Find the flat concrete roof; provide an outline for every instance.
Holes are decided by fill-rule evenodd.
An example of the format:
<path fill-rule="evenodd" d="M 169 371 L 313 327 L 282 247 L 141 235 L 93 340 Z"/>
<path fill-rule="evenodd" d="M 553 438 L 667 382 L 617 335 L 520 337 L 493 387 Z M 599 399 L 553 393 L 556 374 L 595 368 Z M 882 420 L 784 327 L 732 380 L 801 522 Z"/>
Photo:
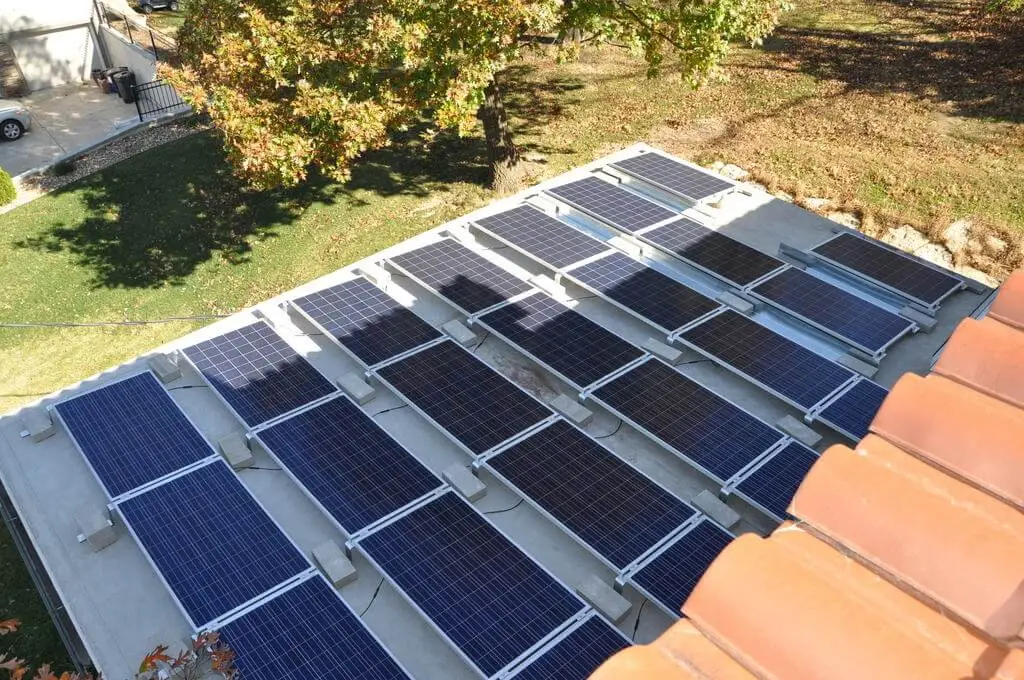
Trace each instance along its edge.
<path fill-rule="evenodd" d="M 77 539 L 76 514 L 82 509 L 102 509 L 108 501 L 65 431 L 37 444 L 24 437 L 17 410 L 0 418 L 0 476 L 95 665 L 108 679 L 132 678 L 142 657 L 159 643 L 178 649 L 191 633 L 188 623 L 132 538 L 118 525 L 119 541 L 95 554 Z M 153 353 L 172 352 L 264 316 L 295 349 L 329 377 L 364 369 L 297 315 L 281 308 L 285 301 L 353 277 L 360 266 L 434 242 L 444 230 L 528 200 L 542 206 L 552 204 L 537 194 L 543 187 L 581 177 L 615 160 L 650 148 L 638 145 L 601 159 L 421 235 L 158 348 Z M 699 207 L 722 232 L 774 255 L 782 242 L 805 250 L 827 239 L 840 225 L 754 189 L 745 189 L 722 200 L 719 207 Z M 478 675 L 386 581 L 363 619 L 405 667 L 422 680 L 472 678 Z M 611 585 L 616 574 L 526 502 L 514 510 L 487 516 L 522 548 L 571 588 L 593 574 Z M 248 469 L 238 472 L 243 482 L 307 556 L 322 541 L 346 539 L 283 471 Z M 626 425 L 600 442 L 688 502 L 704 489 L 717 493 L 720 487 L 646 436 Z M 957 323 L 980 307 L 988 294 L 962 291 L 945 301 L 937 315 L 935 330 L 899 340 L 882 362 L 875 380 L 888 387 L 905 371 L 924 373 Z M 436 474 L 453 464 L 469 465 L 470 457 L 412 409 L 399 409 L 374 419 Z M 772 424 L 787 414 L 801 419 L 803 414 L 745 380 L 708 362 L 680 366 L 679 370 Z M 528 391 L 546 401 L 561 393 L 574 395 L 574 390 L 493 335 L 474 354 Z M 244 429 L 210 389 L 174 389 L 169 393 L 211 442 Z M 663 333 L 567 282 L 566 297 L 577 311 L 639 345 L 652 336 L 664 341 Z M 435 325 L 466 318 L 447 303 L 403 277 L 394 277 L 387 292 Z M 521 255 L 476 232 L 470 245 L 485 257 L 524 277 L 552 272 Z M 846 351 L 837 341 L 789 322 L 777 312 L 759 310 L 756 318 L 828 356 L 837 357 Z M 341 589 L 342 598 L 358 613 L 366 607 L 383 576 L 356 552 L 357 581 Z M 680 262 L 659 256 L 647 259 L 652 266 L 713 296 L 728 287 Z M 146 368 L 143 356 L 39 400 L 47 405 Z M 488 494 L 474 505 L 483 512 L 515 506 L 519 495 L 483 471 Z M 636 631 L 636 642 L 649 642 L 668 627 L 673 620 L 655 606 L 646 606 Z M 744 517 L 736 532 L 769 533 L 775 523 L 734 497 L 729 503 Z M 619 418 L 598 409 L 586 431 L 598 437 L 615 432 Z M 376 398 L 360 408 L 372 415 L 403 402 L 380 385 Z M 642 596 L 627 585 L 623 594 L 635 605 L 618 628 L 631 637 Z M 562 217 L 606 240 L 614 235 L 593 221 L 569 212 Z M 811 425 L 823 438 L 818 450 L 843 439 L 820 424 Z M 186 370 L 169 388 L 203 384 L 198 375 Z M 257 452 L 256 467 L 274 467 L 265 453 Z"/>

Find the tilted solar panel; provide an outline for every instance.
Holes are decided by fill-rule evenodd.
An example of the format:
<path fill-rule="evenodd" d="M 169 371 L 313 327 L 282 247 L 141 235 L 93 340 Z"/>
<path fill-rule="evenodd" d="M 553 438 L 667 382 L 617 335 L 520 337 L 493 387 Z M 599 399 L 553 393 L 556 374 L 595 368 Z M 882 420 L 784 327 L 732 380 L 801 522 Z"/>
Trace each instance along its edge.
<path fill-rule="evenodd" d="M 621 633 L 606 623 L 598 615 L 593 615 L 554 646 L 538 657 L 513 676 L 519 680 L 586 680 L 603 663 L 613 655 L 631 644 Z"/>
<path fill-rule="evenodd" d="M 887 389 L 865 378 L 857 383 L 820 413 L 819 419 L 858 441 L 867 434 L 871 422 L 889 393 Z"/>
<path fill-rule="evenodd" d="M 155 377 L 147 371 L 57 404 L 55 408 L 111 499 L 215 454 L 211 447 L 178 407 Z"/>
<path fill-rule="evenodd" d="M 259 433 L 259 438 L 276 458 L 287 468 L 335 520 L 350 534 L 386 516 L 441 485 L 441 481 L 347 398 L 339 397 L 280 422 Z"/>
<path fill-rule="evenodd" d="M 260 321 L 223 334 L 184 349 L 184 353 L 211 385 L 247 425 L 252 427 L 284 414 L 336 391 L 333 385 L 299 354 L 265 322 Z"/>
<path fill-rule="evenodd" d="M 613 184 L 591 176 L 580 180 L 545 190 L 571 206 L 627 232 L 633 232 L 673 217 L 676 213 Z"/>
<path fill-rule="evenodd" d="M 656 484 L 582 432 L 564 421 L 558 421 L 514 445 L 487 462 L 491 467 L 564 525 L 584 542 L 618 568 L 624 568 L 695 514 L 692 508 Z"/>
<path fill-rule="evenodd" d="M 818 458 L 814 451 L 796 442 L 792 442 L 775 454 L 766 462 L 737 486 L 736 491 L 759 505 L 781 520 L 787 517 L 787 509 L 798 488 Z"/>
<path fill-rule="evenodd" d="M 367 365 L 373 365 L 440 337 L 440 332 L 378 288 L 364 279 L 356 279 L 315 292 L 295 300 L 293 304 L 330 334 L 343 346 Z"/>
<path fill-rule="evenodd" d="M 590 384 L 642 356 L 642 352 L 631 344 L 566 306 L 544 295 L 535 295 L 488 313 L 480 319 L 484 326 L 504 337 L 559 373 L 575 386 L 581 388 Z"/>
<path fill-rule="evenodd" d="M 583 609 L 583 603 L 506 538 L 472 507 L 452 493 L 447 493 L 360 540 L 359 545 L 405 594 L 487 677 L 496 673 Z"/>
<path fill-rule="evenodd" d="M 709 196 L 734 187 L 733 183 L 707 172 L 655 153 L 647 153 L 611 163 L 611 166 L 648 182 L 658 187 L 693 201 L 698 201 Z"/>
<path fill-rule="evenodd" d="M 220 638 L 234 653 L 234 666 L 243 680 L 308 680 L 312 678 L 329 678 L 333 680 L 400 680 L 409 678 L 388 652 L 327 583 L 321 577 L 313 577 L 286 591 L 219 629 Z"/>
<path fill-rule="evenodd" d="M 650 360 L 597 389 L 592 395 L 613 410 L 645 429 L 664 444 L 720 481 L 728 480 L 782 438 L 781 433 L 660 361 Z"/>
<path fill-rule="evenodd" d="M 552 412 L 521 389 L 465 350 L 450 342 L 443 342 L 380 369 L 377 374 L 429 417 L 441 428 L 475 454 L 480 454 L 550 416 Z"/>
<path fill-rule="evenodd" d="M 477 220 L 476 224 L 497 238 L 522 250 L 555 269 L 567 266 L 611 249 L 607 244 L 564 223 L 529 205 L 524 205 Z"/>
<path fill-rule="evenodd" d="M 530 290 L 529 284 L 451 239 L 445 239 L 424 247 L 393 257 L 390 261 L 429 288 L 450 301 L 469 315 L 502 302 L 518 294 Z"/>
<path fill-rule="evenodd" d="M 217 461 L 119 503 L 120 514 L 152 561 L 195 626 L 200 627 L 310 568 L 309 563 L 265 512 L 225 462 Z"/>

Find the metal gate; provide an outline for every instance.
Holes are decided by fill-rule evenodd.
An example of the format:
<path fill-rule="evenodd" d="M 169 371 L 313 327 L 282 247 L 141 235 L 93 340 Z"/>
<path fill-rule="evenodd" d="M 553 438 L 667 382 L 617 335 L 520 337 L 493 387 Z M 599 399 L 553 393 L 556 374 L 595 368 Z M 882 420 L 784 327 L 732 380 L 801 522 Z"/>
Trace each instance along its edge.
<path fill-rule="evenodd" d="M 133 86 L 134 97 L 140 121 L 154 118 L 171 113 L 184 112 L 190 110 L 190 106 L 180 98 L 172 86 L 162 78 L 153 81 Z"/>

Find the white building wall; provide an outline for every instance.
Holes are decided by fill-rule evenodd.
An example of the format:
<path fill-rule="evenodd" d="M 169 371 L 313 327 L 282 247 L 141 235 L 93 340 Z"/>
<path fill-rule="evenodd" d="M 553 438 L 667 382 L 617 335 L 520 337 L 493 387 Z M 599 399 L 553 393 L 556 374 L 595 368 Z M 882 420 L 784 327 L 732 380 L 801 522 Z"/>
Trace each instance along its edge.
<path fill-rule="evenodd" d="M 101 65 L 89 24 L 93 7 L 91 0 L 0 0 L 0 40 L 8 42 L 14 51 L 21 69 L 32 90 L 88 80 L 92 69 Z"/>

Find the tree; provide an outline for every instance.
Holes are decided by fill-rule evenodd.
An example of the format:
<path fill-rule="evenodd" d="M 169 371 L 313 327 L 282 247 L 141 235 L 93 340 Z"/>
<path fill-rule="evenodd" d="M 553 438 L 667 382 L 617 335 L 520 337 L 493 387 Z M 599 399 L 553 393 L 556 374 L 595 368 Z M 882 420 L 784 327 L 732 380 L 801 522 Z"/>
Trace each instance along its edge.
<path fill-rule="evenodd" d="M 8 680 L 27 680 L 31 678 L 35 680 L 93 680 L 93 676 L 87 673 L 83 675 L 69 672 L 64 672 L 59 676 L 53 673 L 49 664 L 44 664 L 37 669 L 35 674 L 31 676 L 31 668 L 21 659 L 10 657 L 6 654 L 0 654 L 0 670 L 6 670 Z M 17 619 L 0 620 L 0 637 L 17 631 L 21 622 Z"/>
<path fill-rule="evenodd" d="M 760 41 L 776 24 L 787 0 L 493 0 L 245 0 L 191 0 L 178 38 L 182 67 L 163 67 L 164 73 L 187 101 L 207 113 L 223 135 L 230 160 L 238 173 L 257 187 L 296 184 L 312 165 L 339 179 L 345 178 L 351 161 L 365 151 L 387 145 L 390 132 L 410 124 L 427 112 L 438 127 L 470 132 L 478 117 L 483 126 L 495 183 L 514 177 L 518 155 L 503 106 L 500 73 L 540 36 L 556 32 L 564 36 L 563 56 L 569 56 L 587 42 L 605 41 L 641 51 L 653 76 L 671 59 L 677 65 L 685 82 L 696 86 L 713 74 L 733 40 Z"/>

